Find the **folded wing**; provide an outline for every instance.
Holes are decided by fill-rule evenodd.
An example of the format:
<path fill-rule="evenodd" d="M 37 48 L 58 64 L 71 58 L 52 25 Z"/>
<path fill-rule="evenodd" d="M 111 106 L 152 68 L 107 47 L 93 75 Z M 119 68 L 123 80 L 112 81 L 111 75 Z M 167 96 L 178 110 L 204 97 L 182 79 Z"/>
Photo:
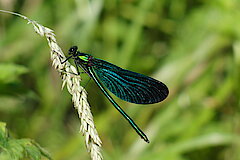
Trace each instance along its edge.
<path fill-rule="evenodd" d="M 169 92 L 167 86 L 163 83 L 157 80 L 147 76 L 134 72 L 123 69 L 117 66 L 103 60 L 98 59 L 94 59 L 92 68 L 105 87 L 115 95 L 121 99 L 132 103 L 141 104 L 150 104 L 159 102 L 163 100 L 167 97 Z"/>

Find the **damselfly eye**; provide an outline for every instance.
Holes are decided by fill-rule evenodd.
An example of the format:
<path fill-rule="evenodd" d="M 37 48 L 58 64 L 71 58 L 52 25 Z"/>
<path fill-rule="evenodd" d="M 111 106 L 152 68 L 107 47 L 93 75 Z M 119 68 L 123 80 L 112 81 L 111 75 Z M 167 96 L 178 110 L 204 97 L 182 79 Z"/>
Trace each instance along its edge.
<path fill-rule="evenodd" d="M 77 52 L 78 47 L 76 46 L 74 46 L 69 49 L 69 54 L 73 54 Z"/>

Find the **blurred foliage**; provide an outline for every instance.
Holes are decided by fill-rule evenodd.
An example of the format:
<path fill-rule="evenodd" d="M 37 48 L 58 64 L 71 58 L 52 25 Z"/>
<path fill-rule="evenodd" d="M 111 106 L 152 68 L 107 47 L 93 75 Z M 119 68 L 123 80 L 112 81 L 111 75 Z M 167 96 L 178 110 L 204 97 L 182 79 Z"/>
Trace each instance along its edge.
<path fill-rule="evenodd" d="M 212 1 L 200 0 L 193 1 L 189 0 L 94 0 L 50 0 L 46 1 L 38 0 L 7 0 L 0 0 L 0 8 L 18 12 L 54 30 L 60 45 L 65 52 L 73 45 L 77 45 L 83 51 L 122 67 L 151 76 L 164 82 L 170 88 L 170 95 L 164 102 L 147 106 L 130 104 L 115 98 L 116 100 L 145 132 L 150 137 L 150 144 L 146 144 L 135 132 L 100 92 L 92 82 L 86 86 L 97 129 L 103 142 L 103 154 L 105 159 L 157 160 L 161 159 L 168 160 L 240 160 L 240 84 L 240 9 L 240 2 L 236 0 L 216 0 Z M 69 160 L 90 159 L 85 149 L 83 137 L 78 134 L 79 124 L 78 116 L 72 107 L 71 98 L 65 89 L 61 92 L 61 81 L 55 70 L 51 66 L 49 50 L 45 39 L 34 33 L 33 28 L 20 18 L 0 13 L 0 121 L 6 122 L 13 138 L 32 138 L 51 153 L 54 160 Z M 83 86 L 88 81 L 88 77 L 83 76 Z"/>
<path fill-rule="evenodd" d="M 36 143 L 33 141 L 29 139 L 13 139 L 8 136 L 8 132 L 6 128 L 6 124 L 1 122 L 0 123 L 0 147 L 2 151 L 0 153 L 0 159 L 3 160 L 12 160 L 25 159 L 38 160 L 42 158 L 40 157 L 46 157 L 47 159 L 51 159 L 49 155 Z"/>

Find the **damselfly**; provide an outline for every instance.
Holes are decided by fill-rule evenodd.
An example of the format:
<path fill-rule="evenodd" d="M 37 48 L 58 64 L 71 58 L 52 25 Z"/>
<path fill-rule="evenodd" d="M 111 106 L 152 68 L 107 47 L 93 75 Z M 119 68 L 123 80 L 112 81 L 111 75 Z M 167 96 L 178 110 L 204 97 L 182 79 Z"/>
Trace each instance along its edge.
<path fill-rule="evenodd" d="M 104 87 L 106 87 L 108 90 L 121 99 L 132 103 L 141 104 L 150 104 L 157 103 L 164 100 L 168 96 L 169 92 L 167 86 L 163 83 L 157 80 L 147 76 L 138 73 L 123 69 L 115 65 L 103 60 L 95 58 L 89 54 L 79 52 L 77 46 L 74 46 L 69 49 L 69 57 L 61 63 L 65 63 L 68 60 L 72 58 L 77 68 L 78 74 L 80 74 L 78 67 L 81 67 L 83 71 L 87 73 L 94 81 L 103 93 L 109 100 L 113 105 L 123 116 L 140 136 L 144 140 L 149 143 L 149 140 L 145 134 L 114 100 L 108 93 Z"/>

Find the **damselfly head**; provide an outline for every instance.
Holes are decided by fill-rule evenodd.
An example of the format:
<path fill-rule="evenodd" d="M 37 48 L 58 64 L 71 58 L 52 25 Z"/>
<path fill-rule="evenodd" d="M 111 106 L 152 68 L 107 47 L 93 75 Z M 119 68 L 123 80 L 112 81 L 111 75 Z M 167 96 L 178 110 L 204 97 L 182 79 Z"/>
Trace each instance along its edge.
<path fill-rule="evenodd" d="M 72 46 L 69 50 L 68 54 L 71 55 L 75 56 L 77 52 L 78 48 L 77 46 Z"/>

